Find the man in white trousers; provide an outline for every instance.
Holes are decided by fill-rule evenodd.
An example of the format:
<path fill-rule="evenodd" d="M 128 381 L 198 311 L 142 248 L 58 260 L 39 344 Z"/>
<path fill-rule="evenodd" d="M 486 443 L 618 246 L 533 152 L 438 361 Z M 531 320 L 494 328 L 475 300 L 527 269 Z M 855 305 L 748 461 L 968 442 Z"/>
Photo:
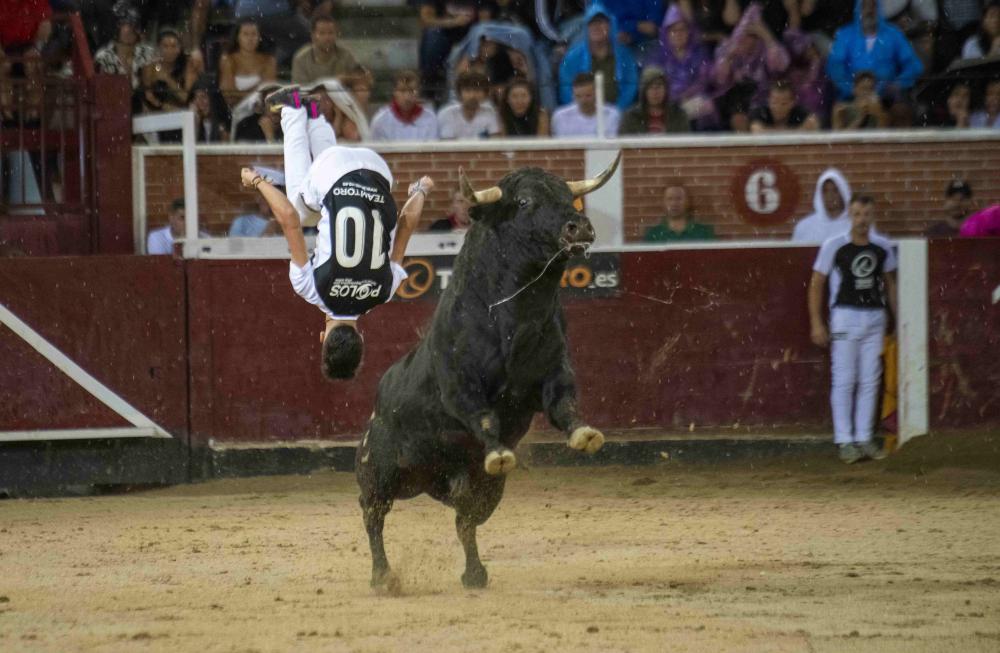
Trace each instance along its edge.
<path fill-rule="evenodd" d="M 359 317 L 390 298 L 407 275 L 401 264 L 410 237 L 419 221 L 426 195 L 434 185 L 428 176 L 410 186 L 409 199 L 398 214 L 391 192 L 393 177 L 386 162 L 370 149 L 337 146 L 333 129 L 319 111 L 318 98 L 303 95 L 297 86 L 282 88 L 266 98 L 268 111 L 281 112 L 287 197 L 254 169 L 244 168 L 241 173 L 243 184 L 260 192 L 268 203 L 287 240 L 291 256 L 289 275 L 294 291 L 326 314 L 326 327 L 322 335 L 322 371 L 327 378 L 352 378 L 362 358 L 363 340 L 355 325 Z M 312 223 L 318 216 L 316 246 L 312 258 L 308 255 L 302 225 Z"/>
<path fill-rule="evenodd" d="M 881 356 L 887 321 L 887 307 L 897 316 L 895 271 L 898 264 L 891 242 L 873 231 L 874 201 L 870 195 L 855 194 L 849 204 L 851 230 L 824 240 L 814 264 L 808 295 L 812 342 L 818 346 L 831 346 L 832 372 L 831 401 L 835 440 L 841 461 L 850 464 L 866 458 L 881 459 L 885 454 L 872 441 L 882 369 Z M 823 291 L 829 280 L 829 329 L 822 319 Z"/>

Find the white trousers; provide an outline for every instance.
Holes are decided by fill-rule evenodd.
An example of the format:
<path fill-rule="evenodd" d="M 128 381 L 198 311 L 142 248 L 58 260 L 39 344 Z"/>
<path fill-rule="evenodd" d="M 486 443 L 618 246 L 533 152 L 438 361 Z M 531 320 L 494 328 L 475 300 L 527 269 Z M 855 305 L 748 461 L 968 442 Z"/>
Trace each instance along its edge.
<path fill-rule="evenodd" d="M 834 440 L 836 444 L 863 443 L 871 440 L 874 427 L 876 405 L 881 384 L 882 364 L 881 357 L 887 318 L 885 310 L 866 310 L 841 307 L 831 309 L 830 325 L 832 370 L 831 403 L 834 427 Z"/>
<path fill-rule="evenodd" d="M 308 119 L 306 108 L 295 109 L 290 107 L 281 107 L 281 123 L 283 134 L 283 148 L 286 194 L 298 212 L 301 220 L 305 220 L 308 209 L 302 199 L 302 192 L 307 181 L 311 164 L 323 151 L 337 143 L 334 131 L 325 118 Z"/>

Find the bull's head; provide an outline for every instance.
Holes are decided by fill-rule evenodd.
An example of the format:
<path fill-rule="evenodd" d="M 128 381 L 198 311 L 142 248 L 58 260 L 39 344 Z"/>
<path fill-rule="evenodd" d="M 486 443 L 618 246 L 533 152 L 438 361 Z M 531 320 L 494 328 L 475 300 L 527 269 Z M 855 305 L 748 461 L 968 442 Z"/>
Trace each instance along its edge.
<path fill-rule="evenodd" d="M 595 178 L 578 181 L 564 181 L 548 172 L 535 168 L 525 168 L 505 176 L 499 185 L 478 191 L 473 189 L 462 169 L 458 176 L 462 193 L 472 205 L 469 216 L 478 221 L 484 220 L 510 224 L 517 232 L 527 234 L 536 243 L 548 250 L 560 249 L 572 254 L 581 254 L 594 242 L 595 234 L 592 224 L 586 216 L 576 210 L 574 203 L 576 199 L 601 187 L 616 171 L 621 159 L 621 152 L 610 166 Z"/>

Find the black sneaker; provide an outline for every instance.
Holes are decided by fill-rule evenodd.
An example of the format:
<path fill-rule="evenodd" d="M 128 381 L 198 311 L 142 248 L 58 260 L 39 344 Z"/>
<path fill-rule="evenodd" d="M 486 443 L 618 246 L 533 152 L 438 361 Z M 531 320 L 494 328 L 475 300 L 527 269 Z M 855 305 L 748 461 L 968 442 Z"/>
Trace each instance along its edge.
<path fill-rule="evenodd" d="M 300 88 L 298 85 L 289 85 L 281 88 L 269 94 L 265 98 L 265 106 L 269 112 L 279 113 L 282 107 L 289 107 L 297 110 L 303 106 Z"/>

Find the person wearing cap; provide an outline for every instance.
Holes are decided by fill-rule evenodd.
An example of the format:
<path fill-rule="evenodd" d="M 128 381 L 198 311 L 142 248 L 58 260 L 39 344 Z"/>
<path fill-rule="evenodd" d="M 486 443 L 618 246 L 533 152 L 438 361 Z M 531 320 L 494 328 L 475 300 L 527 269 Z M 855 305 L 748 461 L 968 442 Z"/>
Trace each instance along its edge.
<path fill-rule="evenodd" d="M 409 199 L 398 213 L 391 191 L 394 177 L 385 161 L 371 149 L 338 146 L 334 131 L 320 111 L 318 98 L 302 95 L 298 86 L 288 86 L 266 97 L 266 111 L 281 115 L 287 196 L 272 181 L 252 168 L 241 169 L 242 184 L 258 191 L 266 199 L 288 243 L 291 256 L 289 277 L 295 292 L 326 315 L 326 326 L 322 334 L 322 372 L 328 379 L 348 379 L 354 376 L 363 354 L 363 339 L 357 328 L 358 318 L 391 298 L 407 275 L 401 264 L 410 237 L 420 219 L 426 194 L 433 188 L 433 181 L 426 175 L 409 187 Z M 318 231 L 313 256 L 308 254 L 302 225 L 315 223 Z"/>
<path fill-rule="evenodd" d="M 559 103 L 566 106 L 574 100 L 574 83 L 581 73 L 603 73 L 604 102 L 616 105 L 620 111 L 624 111 L 636 101 L 638 90 L 638 66 L 629 48 L 614 39 L 618 31 L 616 18 L 599 2 L 591 2 L 583 18 L 587 29 L 568 50 L 559 68 Z"/>
<path fill-rule="evenodd" d="M 924 233 L 928 238 L 941 237 L 957 237 L 964 220 L 972 211 L 972 189 L 966 181 L 959 179 L 953 179 L 947 186 L 945 190 L 945 199 L 942 207 L 943 219 L 927 228 Z"/>

